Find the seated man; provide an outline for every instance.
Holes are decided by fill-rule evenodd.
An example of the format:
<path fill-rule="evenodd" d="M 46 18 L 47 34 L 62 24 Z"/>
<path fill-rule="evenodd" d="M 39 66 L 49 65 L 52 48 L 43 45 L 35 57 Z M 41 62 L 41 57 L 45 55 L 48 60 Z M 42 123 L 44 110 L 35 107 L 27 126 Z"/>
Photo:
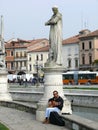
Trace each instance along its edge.
<path fill-rule="evenodd" d="M 54 90 L 56 91 L 53 91 L 53 95 L 55 95 L 53 97 L 49 99 L 48 104 L 48 108 L 46 108 L 45 117 L 45 121 L 44 119 L 43 123 L 47 123 L 45 124 L 49 123 L 49 120 L 50 112 L 54 111 L 59 113 L 62 109 L 63 107 L 63 102 L 64 102 L 62 98 L 62 96 L 61 98 L 58 94 L 58 91 Z"/>

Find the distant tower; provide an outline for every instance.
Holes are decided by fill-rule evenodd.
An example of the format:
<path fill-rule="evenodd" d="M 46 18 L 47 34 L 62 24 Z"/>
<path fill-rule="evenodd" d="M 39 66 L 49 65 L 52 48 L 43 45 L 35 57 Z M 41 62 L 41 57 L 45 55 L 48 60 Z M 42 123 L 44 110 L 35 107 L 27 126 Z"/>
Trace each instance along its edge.
<path fill-rule="evenodd" d="M 4 38 L 4 30 L 3 26 L 4 24 L 3 20 L 3 16 L 1 16 L 1 33 L 0 37 L 1 35 L 0 40 L 0 101 L 12 101 L 12 98 L 9 92 L 8 91 L 8 87 L 7 76 L 7 72 L 5 64 L 5 53 Z"/>
<path fill-rule="evenodd" d="M 5 53 L 4 40 L 4 27 L 3 16 L 1 16 L 1 31 L 0 44 L 0 68 L 5 69 Z"/>
<path fill-rule="evenodd" d="M 5 53 L 4 40 L 4 25 L 3 16 L 1 16 L 1 44 L 0 48 L 2 51 L 2 53 Z"/>

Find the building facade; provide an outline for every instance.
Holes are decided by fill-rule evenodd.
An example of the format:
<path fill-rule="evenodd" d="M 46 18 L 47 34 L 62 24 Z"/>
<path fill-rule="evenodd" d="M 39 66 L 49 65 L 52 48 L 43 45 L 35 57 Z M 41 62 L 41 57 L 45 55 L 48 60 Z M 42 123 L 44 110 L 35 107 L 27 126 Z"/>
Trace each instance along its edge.
<path fill-rule="evenodd" d="M 39 65 L 43 64 L 42 65 L 42 67 L 44 63 L 43 62 L 43 52 L 41 52 L 41 54 L 37 54 L 36 52 L 40 53 L 39 51 L 42 51 L 39 49 L 44 48 L 49 44 L 47 39 L 39 39 L 27 41 L 26 40 L 14 39 L 13 39 L 11 40 L 7 42 L 6 42 L 5 46 L 6 54 L 6 65 L 8 72 L 8 73 L 13 74 L 13 73 L 16 74 L 21 74 L 30 73 L 35 71 L 34 68 L 35 63 L 36 65 L 36 61 L 41 63 Z M 37 58 L 38 60 L 38 61 L 36 60 Z"/>
<path fill-rule="evenodd" d="M 76 36 L 71 37 L 67 39 L 63 40 L 62 55 L 63 60 L 62 61 L 63 67 L 64 67 L 66 71 L 71 70 L 78 70 L 79 68 L 79 38 L 78 40 L 79 36 L 80 35 L 76 35 Z"/>
<path fill-rule="evenodd" d="M 79 68 L 81 70 L 88 70 L 95 71 L 97 70 L 98 72 L 98 30 L 97 30 L 93 32 L 88 31 L 84 32 L 86 31 L 84 30 L 80 32 L 82 33 L 81 37 L 78 38 L 80 39 L 79 46 L 79 53 L 80 51 L 79 56 L 79 63 L 80 61 Z"/>
<path fill-rule="evenodd" d="M 44 47 L 39 46 L 41 47 L 33 50 L 28 51 L 27 55 L 28 57 L 28 73 L 32 73 L 35 74 L 39 73 L 40 77 L 42 73 L 43 75 L 43 70 L 42 72 L 45 62 L 47 61 L 48 57 L 49 49 L 49 45 L 47 44 L 46 46 L 46 43 Z"/>
<path fill-rule="evenodd" d="M 15 73 L 16 73 L 16 74 L 21 71 L 25 71 L 26 74 L 27 68 L 27 49 L 26 44 L 29 44 L 29 41 L 26 41 L 18 39 L 12 39 L 12 40 L 6 43 L 5 44 L 6 57 L 5 59 L 6 65 L 6 69 L 7 67 L 8 73 L 12 74 Z"/>
<path fill-rule="evenodd" d="M 48 58 L 49 46 L 49 42 L 47 39 L 43 38 L 41 39 L 37 39 L 28 41 L 17 39 L 19 40 L 13 41 L 13 40 L 8 42 L 5 44 L 6 56 L 6 66 L 8 70 L 9 73 L 16 73 L 16 74 L 22 71 L 25 73 L 37 73 L 38 70 L 42 70 L 39 68 L 43 68 L 45 63 L 46 62 Z M 74 70 L 90 70 L 94 71 L 98 70 L 98 30 L 92 32 L 87 29 L 80 31 L 79 34 L 64 40 L 63 39 L 62 46 L 62 64 L 65 69 L 65 71 Z"/>

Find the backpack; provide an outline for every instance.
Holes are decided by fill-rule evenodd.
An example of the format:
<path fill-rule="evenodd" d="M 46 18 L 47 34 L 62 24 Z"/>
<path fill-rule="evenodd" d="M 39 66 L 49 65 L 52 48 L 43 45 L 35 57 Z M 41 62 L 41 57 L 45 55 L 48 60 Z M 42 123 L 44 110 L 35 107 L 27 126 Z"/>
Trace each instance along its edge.
<path fill-rule="evenodd" d="M 52 124 L 60 126 L 65 126 L 65 123 L 61 116 L 56 112 L 54 111 L 50 113 L 49 122 Z"/>

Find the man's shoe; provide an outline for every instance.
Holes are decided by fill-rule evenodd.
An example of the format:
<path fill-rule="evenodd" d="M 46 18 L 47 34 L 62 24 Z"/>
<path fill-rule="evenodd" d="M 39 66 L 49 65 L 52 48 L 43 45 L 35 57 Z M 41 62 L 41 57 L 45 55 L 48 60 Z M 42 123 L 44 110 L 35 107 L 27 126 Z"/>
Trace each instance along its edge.
<path fill-rule="evenodd" d="M 46 124 L 47 123 L 47 119 L 43 119 L 45 120 L 41 123 Z"/>
<path fill-rule="evenodd" d="M 45 124 L 49 124 L 49 119 L 46 119 L 41 123 Z"/>

